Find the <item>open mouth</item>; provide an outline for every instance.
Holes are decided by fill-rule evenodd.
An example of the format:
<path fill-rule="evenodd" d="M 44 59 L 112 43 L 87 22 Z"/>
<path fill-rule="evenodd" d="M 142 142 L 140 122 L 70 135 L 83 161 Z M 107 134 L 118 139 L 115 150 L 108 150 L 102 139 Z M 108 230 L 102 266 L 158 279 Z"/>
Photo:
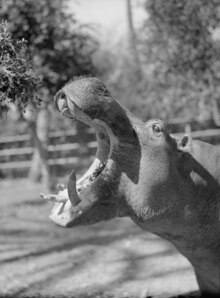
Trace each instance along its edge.
<path fill-rule="evenodd" d="M 71 111 L 66 101 L 63 97 L 58 99 L 56 103 L 57 107 L 61 114 L 67 117 L 84 123 L 94 128 L 95 130 L 97 141 L 97 150 L 95 158 L 88 170 L 77 181 L 74 170 L 70 175 L 66 190 L 63 186 L 59 188 L 58 194 L 40 194 L 44 199 L 55 202 L 55 205 L 51 213 L 50 218 L 57 224 L 64 227 L 71 226 L 71 223 L 93 206 L 97 201 L 89 195 L 96 190 L 95 189 L 105 171 L 106 166 L 110 157 L 112 150 L 111 132 L 105 123 L 96 119 L 92 119 L 85 113 L 72 101 Z"/>

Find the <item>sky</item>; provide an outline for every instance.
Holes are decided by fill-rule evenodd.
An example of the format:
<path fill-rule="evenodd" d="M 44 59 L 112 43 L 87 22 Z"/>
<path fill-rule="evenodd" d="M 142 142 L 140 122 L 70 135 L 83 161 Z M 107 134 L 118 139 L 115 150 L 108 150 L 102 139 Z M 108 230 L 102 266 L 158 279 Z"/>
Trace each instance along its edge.
<path fill-rule="evenodd" d="M 76 0 L 70 0 L 71 6 L 77 17 L 81 22 L 90 23 L 96 24 L 97 28 L 100 33 L 100 38 L 107 32 L 112 32 L 119 36 L 125 32 L 127 27 L 126 6 L 126 0 L 80 0 L 74 1 Z M 132 0 L 133 7 L 133 11 L 134 25 L 139 27 L 140 22 L 143 18 L 145 14 L 143 8 L 141 8 L 139 4 L 143 3 L 143 0 Z"/>

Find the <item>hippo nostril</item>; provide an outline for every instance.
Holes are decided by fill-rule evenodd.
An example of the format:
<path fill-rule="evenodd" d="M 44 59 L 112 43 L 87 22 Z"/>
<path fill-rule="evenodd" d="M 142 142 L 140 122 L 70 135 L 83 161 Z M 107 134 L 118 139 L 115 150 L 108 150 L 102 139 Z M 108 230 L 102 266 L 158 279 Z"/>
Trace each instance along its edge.
<path fill-rule="evenodd" d="M 66 108 L 68 108 L 67 103 L 67 101 L 66 96 L 64 92 L 61 91 L 56 94 L 54 99 L 56 108 L 59 109 L 57 110 L 61 112 Z"/>
<path fill-rule="evenodd" d="M 66 101 L 66 96 L 64 92 L 61 92 L 59 96 L 61 100 L 62 99 L 65 99 Z"/>

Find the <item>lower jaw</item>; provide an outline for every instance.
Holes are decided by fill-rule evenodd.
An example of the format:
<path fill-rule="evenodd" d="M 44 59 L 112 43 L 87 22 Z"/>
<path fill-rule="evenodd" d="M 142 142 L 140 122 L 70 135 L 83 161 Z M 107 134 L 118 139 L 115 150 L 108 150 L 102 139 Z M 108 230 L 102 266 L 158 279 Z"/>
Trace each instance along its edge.
<path fill-rule="evenodd" d="M 74 178 L 72 185 L 73 193 L 73 200 L 69 200 L 70 196 L 64 195 L 59 192 L 58 195 L 54 195 L 59 199 L 55 200 L 54 199 L 55 205 L 50 215 L 50 219 L 59 226 L 66 227 L 77 225 L 81 219 L 88 210 L 93 208 L 94 204 L 100 200 L 101 200 L 103 195 L 106 197 L 107 192 L 110 199 L 112 190 L 115 186 L 116 180 L 117 175 L 118 177 L 118 169 L 115 162 L 111 156 L 111 146 L 110 139 L 106 131 L 99 127 L 96 131 L 97 135 L 98 148 L 96 158 L 98 160 L 98 164 L 94 168 L 89 175 L 83 174 L 87 177 L 84 179 L 80 178 L 77 182 Z M 66 201 L 61 201 L 63 195 Z M 48 195 L 52 198 L 51 201 L 55 198 L 51 195 Z M 94 197 L 90 199 L 90 193 Z M 106 189 L 106 194 L 102 191 Z M 76 199 L 78 195 L 78 200 L 74 199 L 74 195 Z M 104 136 L 101 134 L 103 132 Z"/>
<path fill-rule="evenodd" d="M 74 206 L 69 199 L 65 202 L 61 203 L 55 203 L 55 208 L 51 211 L 50 219 L 56 224 L 62 227 L 70 227 L 80 225 L 85 225 L 113 218 L 114 216 L 109 213 L 110 207 L 113 214 L 115 206 L 113 208 L 109 205 L 112 205 L 112 198 L 114 191 L 117 187 L 117 183 L 118 171 L 117 167 L 115 163 L 112 159 L 108 159 L 106 165 L 96 179 L 87 187 L 82 190 L 79 194 L 80 202 Z"/>

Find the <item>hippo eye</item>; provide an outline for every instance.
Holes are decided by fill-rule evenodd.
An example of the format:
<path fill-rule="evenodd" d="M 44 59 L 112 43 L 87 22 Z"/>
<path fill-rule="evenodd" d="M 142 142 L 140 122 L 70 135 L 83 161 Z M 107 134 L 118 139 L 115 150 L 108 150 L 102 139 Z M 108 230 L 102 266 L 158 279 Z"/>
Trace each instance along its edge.
<path fill-rule="evenodd" d="M 152 128 L 155 134 L 156 132 L 158 134 L 162 132 L 162 127 L 158 124 L 154 124 L 152 127 Z"/>

